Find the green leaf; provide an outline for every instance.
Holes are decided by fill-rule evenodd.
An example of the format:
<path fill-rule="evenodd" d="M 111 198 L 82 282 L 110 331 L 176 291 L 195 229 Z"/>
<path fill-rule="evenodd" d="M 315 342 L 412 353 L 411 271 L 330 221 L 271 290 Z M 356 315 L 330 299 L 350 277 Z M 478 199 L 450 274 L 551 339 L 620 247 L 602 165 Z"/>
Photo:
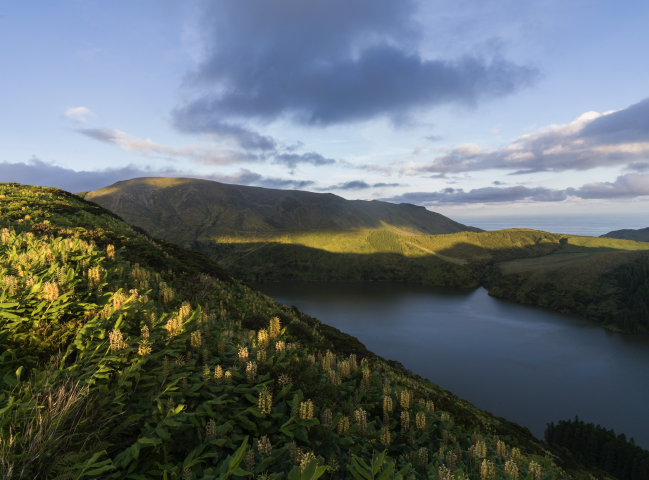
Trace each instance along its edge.
<path fill-rule="evenodd" d="M 315 426 L 320 424 L 319 420 L 316 418 L 308 419 L 296 418 L 294 422 L 301 426 L 308 427 Z"/>
<path fill-rule="evenodd" d="M 272 457 L 268 457 L 261 461 L 259 464 L 255 469 L 255 473 L 261 473 L 268 469 L 268 468 L 276 463 L 276 458 Z"/>
<path fill-rule="evenodd" d="M 4 382 L 11 387 L 14 388 L 18 385 L 19 385 L 19 381 L 15 379 L 11 376 L 9 374 L 5 374 L 3 378 Z"/>
<path fill-rule="evenodd" d="M 311 480 L 316 480 L 322 476 L 326 471 L 330 469 L 330 467 L 328 466 L 321 466 L 317 468 L 316 471 L 312 477 Z"/>
<path fill-rule="evenodd" d="M 387 453 L 387 448 L 374 461 L 372 465 L 372 476 L 376 476 L 376 475 L 380 469 L 385 460 Z"/>
<path fill-rule="evenodd" d="M 394 470 L 394 462 L 389 462 L 386 466 L 384 470 L 381 474 L 376 480 L 387 480 L 391 478 L 393 470 Z"/>
<path fill-rule="evenodd" d="M 314 474 L 317 467 L 317 459 L 313 458 L 304 469 L 301 475 L 301 480 L 311 480 Z"/>
<path fill-rule="evenodd" d="M 295 466 L 289 473 L 288 476 L 288 480 L 301 480 L 301 470 L 299 466 Z"/>
<path fill-rule="evenodd" d="M 234 456 L 230 461 L 228 465 L 228 470 L 231 471 L 238 467 L 245 455 L 247 447 L 249 436 L 245 436 L 242 444 L 236 452 Z"/>

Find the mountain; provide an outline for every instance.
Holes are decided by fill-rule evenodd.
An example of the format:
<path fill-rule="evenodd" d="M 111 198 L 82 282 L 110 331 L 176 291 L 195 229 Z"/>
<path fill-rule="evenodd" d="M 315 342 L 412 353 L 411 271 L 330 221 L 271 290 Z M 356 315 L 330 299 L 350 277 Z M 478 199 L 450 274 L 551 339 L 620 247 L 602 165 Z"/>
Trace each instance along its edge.
<path fill-rule="evenodd" d="M 481 232 L 419 207 L 378 202 L 348 201 L 334 195 L 244 187 L 200 180 L 145 178 L 126 181 L 85 195 L 86 199 L 96 201 L 133 224 L 148 230 L 167 241 L 198 249 L 238 279 L 248 282 L 288 281 L 405 281 L 428 285 L 470 288 L 486 286 L 491 295 L 519 302 L 580 314 L 610 329 L 632 333 L 649 333 L 649 321 L 644 313 L 649 305 L 649 289 L 642 286 L 649 274 L 644 267 L 649 243 L 610 238 L 582 237 L 522 229 Z"/>
<path fill-rule="evenodd" d="M 607 237 L 611 238 L 631 240 L 645 242 L 649 242 L 649 227 L 641 229 L 625 229 L 613 231 L 600 236 L 603 237 Z"/>
<path fill-rule="evenodd" d="M 165 242 L 125 223 L 118 216 L 93 203 L 57 189 L 0 183 L 0 430 L 0 479 L 72 478 L 234 480 L 248 478 L 303 480 L 355 479 L 568 478 L 567 467 L 575 480 L 593 478 L 567 454 L 535 439 L 527 429 L 479 409 L 442 388 L 369 351 L 361 342 L 292 307 L 282 305 L 235 279 L 200 253 Z"/>
<path fill-rule="evenodd" d="M 128 223 L 141 227 L 152 234 L 183 245 L 192 246 L 225 237 L 263 236 L 291 229 L 312 230 L 364 230 L 385 229 L 408 235 L 444 234 L 465 231 L 478 232 L 482 230 L 455 222 L 444 216 L 410 204 L 394 204 L 377 201 L 347 200 L 332 194 L 234 185 L 205 180 L 178 178 L 138 178 L 122 182 L 85 194 L 86 198 L 122 216 Z"/>

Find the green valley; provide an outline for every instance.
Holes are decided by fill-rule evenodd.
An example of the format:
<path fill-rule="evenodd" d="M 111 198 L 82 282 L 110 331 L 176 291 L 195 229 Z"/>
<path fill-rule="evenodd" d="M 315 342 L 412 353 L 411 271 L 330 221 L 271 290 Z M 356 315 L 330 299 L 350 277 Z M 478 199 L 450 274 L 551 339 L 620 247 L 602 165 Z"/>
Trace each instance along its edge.
<path fill-rule="evenodd" d="M 557 457 L 526 429 L 478 409 L 437 386 L 368 351 L 359 341 L 295 309 L 281 305 L 237 280 L 199 252 L 186 250 L 133 228 L 105 209 L 61 190 L 0 183 L 0 444 L 0 473 L 3 478 L 211 479 L 250 478 L 304 480 L 347 478 L 364 479 L 539 479 L 567 478 L 566 466 L 573 478 L 590 478 L 591 472 L 560 452 Z"/>
<path fill-rule="evenodd" d="M 492 295 L 518 302 L 581 314 L 613 330 L 632 332 L 649 332 L 649 318 L 644 313 L 649 305 L 649 287 L 643 286 L 646 279 L 642 266 L 648 257 L 649 243 L 603 237 L 583 237 L 523 229 L 515 229 L 486 232 L 459 224 L 438 214 L 407 204 L 395 205 L 383 202 L 347 201 L 334 195 L 236 186 L 200 180 L 145 178 L 122 182 L 84 195 L 123 217 L 127 222 L 154 233 L 169 242 L 177 242 L 201 251 L 227 270 L 236 278 L 249 282 L 286 281 L 404 281 L 431 285 L 470 288 L 485 285 Z M 626 286 L 626 269 L 638 272 L 630 292 Z"/>

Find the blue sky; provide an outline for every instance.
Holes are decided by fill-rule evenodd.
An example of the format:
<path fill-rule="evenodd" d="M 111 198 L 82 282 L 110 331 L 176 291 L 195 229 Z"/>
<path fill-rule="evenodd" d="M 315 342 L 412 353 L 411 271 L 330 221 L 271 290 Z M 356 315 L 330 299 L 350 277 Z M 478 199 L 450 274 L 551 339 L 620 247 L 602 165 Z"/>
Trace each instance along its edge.
<path fill-rule="evenodd" d="M 378 199 L 419 204 L 453 217 L 505 214 L 592 213 L 649 213 L 649 16 L 648 1 L 518 1 L 316 0 L 110 1 L 20 1 L 0 6 L 0 112 L 0 180 L 56 186 L 74 191 L 99 188 L 124 179 L 148 175 L 191 176 L 247 185 L 330 192 L 352 199 Z"/>

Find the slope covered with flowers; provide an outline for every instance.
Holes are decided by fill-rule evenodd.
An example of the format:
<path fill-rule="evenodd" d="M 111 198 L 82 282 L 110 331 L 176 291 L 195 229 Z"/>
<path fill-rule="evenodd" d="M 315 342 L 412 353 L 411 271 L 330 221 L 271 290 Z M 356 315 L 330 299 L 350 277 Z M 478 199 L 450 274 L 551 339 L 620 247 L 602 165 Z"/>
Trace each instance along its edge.
<path fill-rule="evenodd" d="M 296 310 L 277 303 L 237 280 L 201 254 L 149 237 L 100 207 L 60 190 L 0 183 L 0 477 L 8 479 L 28 478 L 199 479 L 257 478 L 278 480 L 353 479 L 548 479 L 567 476 L 527 430 L 479 410 L 442 389 L 368 352 L 360 342 Z"/>

